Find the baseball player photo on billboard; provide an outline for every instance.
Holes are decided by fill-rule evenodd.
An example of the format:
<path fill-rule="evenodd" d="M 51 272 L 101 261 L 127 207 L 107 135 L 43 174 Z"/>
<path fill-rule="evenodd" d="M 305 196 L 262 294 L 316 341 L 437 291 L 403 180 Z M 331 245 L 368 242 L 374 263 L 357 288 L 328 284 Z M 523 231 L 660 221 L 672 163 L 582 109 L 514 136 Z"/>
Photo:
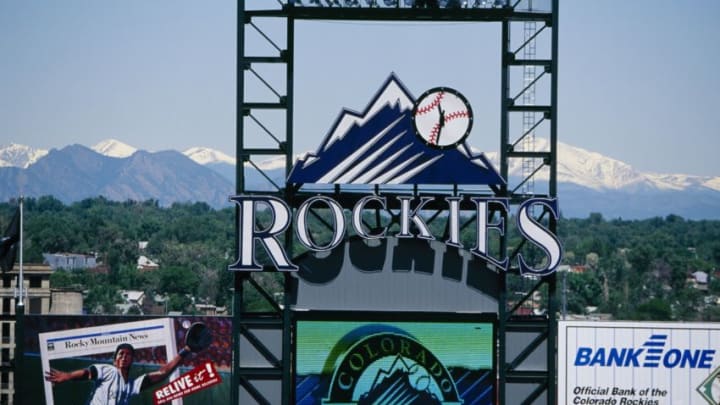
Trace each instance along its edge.
<path fill-rule="evenodd" d="M 46 404 L 85 403 L 96 405 L 120 405 L 141 404 L 157 402 L 154 390 L 178 378 L 179 368 L 189 356 L 207 348 L 212 340 L 212 333 L 202 322 L 194 323 L 187 331 L 183 346 L 178 350 L 175 337 L 175 332 L 172 319 L 162 318 L 150 320 L 81 328 L 38 334 L 46 400 Z M 178 396 L 170 402 L 174 405 L 182 405 L 182 399 Z"/>

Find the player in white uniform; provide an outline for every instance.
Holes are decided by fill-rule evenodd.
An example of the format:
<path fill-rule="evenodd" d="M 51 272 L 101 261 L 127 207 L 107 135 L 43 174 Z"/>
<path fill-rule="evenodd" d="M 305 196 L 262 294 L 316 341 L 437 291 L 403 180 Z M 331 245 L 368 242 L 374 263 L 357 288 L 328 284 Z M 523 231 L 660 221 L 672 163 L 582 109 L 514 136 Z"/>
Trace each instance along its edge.
<path fill-rule="evenodd" d="M 91 380 L 95 383 L 87 404 L 92 405 L 129 405 L 130 397 L 138 394 L 144 389 L 163 380 L 181 363 L 182 359 L 191 353 L 189 347 L 185 346 L 176 357 L 155 371 L 133 378 L 129 378 L 129 370 L 133 363 L 134 349 L 132 345 L 124 343 L 117 346 L 113 359 L 113 365 L 103 364 L 94 364 L 86 368 L 69 372 L 65 372 L 53 369 L 46 373 L 45 379 L 57 384 L 73 380 Z"/>

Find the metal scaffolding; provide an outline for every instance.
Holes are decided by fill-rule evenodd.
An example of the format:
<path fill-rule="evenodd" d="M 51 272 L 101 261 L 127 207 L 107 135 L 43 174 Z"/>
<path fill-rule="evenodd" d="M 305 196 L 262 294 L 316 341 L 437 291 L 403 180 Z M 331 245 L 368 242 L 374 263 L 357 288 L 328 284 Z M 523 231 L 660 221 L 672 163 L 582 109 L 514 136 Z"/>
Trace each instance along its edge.
<path fill-rule="evenodd" d="M 500 173 L 508 184 L 491 192 L 492 196 L 508 198 L 511 204 L 518 205 L 530 197 L 557 197 L 557 110 L 558 0 L 547 0 L 543 9 L 529 0 L 362 0 L 311 0 L 261 1 L 261 6 L 250 7 L 245 0 L 239 0 L 238 6 L 237 55 L 237 96 L 236 193 L 273 195 L 283 199 L 292 209 L 319 192 L 297 185 L 277 184 L 267 175 L 268 188 L 257 190 L 250 189 L 247 179 L 249 169 L 264 174 L 259 162 L 270 157 L 284 157 L 287 176 L 293 164 L 293 125 L 295 37 L 295 21 L 302 20 L 421 21 L 456 21 L 496 23 L 501 25 Z M 267 273 L 273 273 L 284 289 L 277 297 L 268 291 L 259 273 L 236 273 L 234 285 L 232 403 L 290 404 L 293 396 L 291 331 L 293 295 L 296 287 L 293 277 L 266 265 Z M 555 404 L 557 399 L 556 384 L 555 343 L 557 332 L 556 278 L 554 274 L 530 279 L 521 276 L 517 267 L 498 276 L 501 288 L 498 318 L 498 399 L 500 404 Z M 351 208 L 360 196 L 344 192 L 339 184 L 327 190 L 345 208 Z M 255 312 L 246 308 L 245 300 L 250 291 L 267 301 L 267 309 Z M 507 237 L 503 237 L 498 248 L 512 258 L 527 246 L 509 246 Z M 266 99 L 247 100 L 250 81 L 265 91 Z M 555 219 L 546 211 L 536 214 L 555 233 L 557 225 Z M 271 36 L 261 23 L 271 19 L 282 31 Z M 248 48 L 252 41 L 264 44 L 265 53 L 251 55 Z M 285 239 L 287 253 L 292 254 L 293 232 L 288 228 Z M 263 73 L 269 67 L 281 71 L 279 75 L 268 76 Z M 432 196 L 433 190 L 416 189 L 412 192 Z M 522 167 L 520 175 L 511 175 L 511 167 Z M 537 150 L 539 139 L 544 139 L 542 150 Z M 536 307 L 538 301 L 545 302 L 541 308 Z"/>

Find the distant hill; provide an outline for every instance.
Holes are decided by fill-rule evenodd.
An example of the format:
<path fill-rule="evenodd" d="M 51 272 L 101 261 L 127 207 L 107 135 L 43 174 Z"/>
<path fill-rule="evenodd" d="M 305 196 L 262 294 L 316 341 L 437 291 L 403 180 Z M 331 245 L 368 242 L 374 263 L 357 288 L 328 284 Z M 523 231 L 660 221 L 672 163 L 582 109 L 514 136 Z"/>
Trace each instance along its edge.
<path fill-rule="evenodd" d="M 112 200 L 138 200 L 157 199 L 163 206 L 176 202 L 205 202 L 214 207 L 229 206 L 228 197 L 234 193 L 234 184 L 212 169 L 198 164 L 179 152 L 165 151 L 154 153 L 139 150 L 126 158 L 108 157 L 82 145 L 72 145 L 59 150 L 54 149 L 25 169 L 14 167 L 0 167 L 0 199 L 5 200 L 21 195 L 30 196 L 52 195 L 62 201 L 67 203 L 97 196 L 103 196 Z"/>
<path fill-rule="evenodd" d="M 165 206 L 174 202 L 203 201 L 216 208 L 230 206 L 226 199 L 235 192 L 235 159 L 217 151 L 203 147 L 191 148 L 182 153 L 175 151 L 149 152 L 140 150 L 116 140 L 107 140 L 90 148 L 79 145 L 73 145 L 57 150 L 47 151 L 14 144 L 0 148 L 0 200 L 7 200 L 21 195 L 30 196 L 53 195 L 65 203 L 100 195 L 115 200 L 135 200 L 156 199 Z M 720 219 L 720 177 L 646 173 L 636 171 L 628 164 L 579 148 L 559 143 L 558 192 L 562 216 L 569 218 L 586 218 L 591 212 L 600 213 L 606 218 L 640 219 L 673 214 L 688 219 Z M 256 163 L 270 179 L 282 187 L 285 180 L 284 158 Z M 251 190 L 266 191 L 274 189 L 266 178 L 251 166 L 246 166 L 246 184 Z M 511 175 L 520 176 L 520 165 L 509 168 Z M 487 157 L 497 166 L 497 153 L 486 153 Z"/>

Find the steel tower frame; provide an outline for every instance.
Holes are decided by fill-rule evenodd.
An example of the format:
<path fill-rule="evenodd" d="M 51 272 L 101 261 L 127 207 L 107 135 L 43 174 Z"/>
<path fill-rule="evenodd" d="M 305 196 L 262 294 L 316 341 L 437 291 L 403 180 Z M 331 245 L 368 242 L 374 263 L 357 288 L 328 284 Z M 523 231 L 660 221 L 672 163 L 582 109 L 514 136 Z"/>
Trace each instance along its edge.
<path fill-rule="evenodd" d="M 508 197 L 512 205 L 518 205 L 530 197 L 556 198 L 557 194 L 557 154 L 558 0 L 547 0 L 550 9 L 542 11 L 529 0 L 472 0 L 458 8 L 451 7 L 461 2 L 441 0 L 438 8 L 414 8 L 412 0 L 303 0 L 261 0 L 250 6 L 251 0 L 238 0 L 237 18 L 236 193 L 240 195 L 255 194 L 272 195 L 282 198 L 294 209 L 318 191 L 307 192 L 299 185 L 275 184 L 269 176 L 265 176 L 274 190 L 251 190 L 246 177 L 250 167 L 264 174 L 257 160 L 273 156 L 284 156 L 286 176 L 293 165 L 294 41 L 296 20 L 420 21 L 460 21 L 493 22 L 501 24 L 500 173 L 508 184 L 491 192 L 495 197 Z M 537 278 L 522 277 L 516 267 L 499 276 L 501 288 L 498 316 L 498 404 L 556 404 L 557 280 L 555 274 Z M 284 291 L 279 298 L 272 295 L 255 273 L 236 272 L 234 276 L 233 307 L 233 363 L 231 387 L 231 403 L 290 404 L 293 389 L 291 349 L 292 299 L 296 286 L 294 278 L 287 273 L 279 274 Z M 246 100 L 248 78 L 268 90 L 269 98 L 262 100 Z M 343 193 L 338 184 L 328 192 L 345 208 L 351 208 L 360 196 Z M 284 43 L 278 46 L 258 21 L 272 20 L 280 28 Z M 246 295 L 251 292 L 263 298 L 270 310 L 252 311 L 246 307 Z M 249 34 L 270 48 L 264 55 L 248 55 Z M 509 246 L 507 236 L 502 236 L 499 248 L 512 259 L 524 246 Z M 528 150 L 527 145 L 534 145 L 535 131 L 542 131 L 547 141 L 543 150 Z M 546 211 L 537 215 L 556 234 L 557 221 Z M 267 67 L 284 69 L 283 79 L 271 78 L 262 72 Z M 264 119 L 263 114 L 274 114 L 283 124 L 277 129 Z M 288 228 L 285 239 L 287 252 L 292 255 L 293 232 Z M 272 147 L 252 147 L 257 137 L 266 137 Z M 545 302 L 541 311 L 527 314 L 527 308 L 534 309 L 538 296 Z M 529 37 L 521 34 L 529 23 L 540 25 Z M 539 41 L 543 51 L 536 57 L 535 45 Z M 263 273 L 276 271 L 273 266 L 266 265 Z M 537 162 L 537 167 L 529 171 L 528 162 Z M 527 81 L 527 71 L 533 71 L 533 80 Z M 520 176 L 512 169 L 522 167 Z M 519 44 L 512 38 L 522 38 Z"/>

